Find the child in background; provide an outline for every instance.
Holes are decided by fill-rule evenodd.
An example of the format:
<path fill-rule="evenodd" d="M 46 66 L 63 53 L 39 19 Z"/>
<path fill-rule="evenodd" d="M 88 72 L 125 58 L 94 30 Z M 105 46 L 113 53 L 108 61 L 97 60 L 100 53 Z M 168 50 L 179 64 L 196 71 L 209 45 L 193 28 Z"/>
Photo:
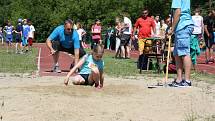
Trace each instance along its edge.
<path fill-rule="evenodd" d="M 83 28 L 80 22 L 79 22 L 75 25 L 77 25 L 77 30 L 79 37 L 80 42 L 82 47 L 85 48 L 87 48 L 87 46 L 84 40 L 83 41 L 83 36 L 87 35 L 86 34 L 86 32 Z"/>
<path fill-rule="evenodd" d="M 113 36 L 114 30 L 112 27 L 111 23 L 109 26 L 108 24 L 108 27 L 106 35 L 106 45 L 108 50 L 111 49 L 111 37 Z"/>
<path fill-rule="evenodd" d="M 8 21 L 7 25 L 5 26 L 4 31 L 6 34 L 6 38 L 7 48 L 7 52 L 9 52 L 9 48 L 12 48 L 13 35 L 14 27 L 10 24 L 12 23 Z"/>
<path fill-rule="evenodd" d="M 93 49 L 93 46 L 99 44 L 103 43 L 102 42 L 102 38 L 101 34 L 102 28 L 101 23 L 99 19 L 97 19 L 96 18 L 95 23 L 96 24 L 92 25 L 91 30 L 92 36 L 92 40 L 91 49 Z"/>
<path fill-rule="evenodd" d="M 99 44 L 93 47 L 93 51 L 92 54 L 86 54 L 70 71 L 67 75 L 65 81 L 64 79 L 64 84 L 67 85 L 68 85 L 69 80 L 70 76 L 74 74 L 78 68 L 80 68 L 80 72 L 76 75 L 73 76 L 72 80 L 74 85 L 88 85 L 93 86 L 95 83 L 95 87 L 98 88 L 102 88 L 103 86 L 104 77 L 103 74 L 104 62 L 102 59 L 102 57 L 104 53 L 104 49 L 103 45 Z"/>
<path fill-rule="evenodd" d="M 22 19 L 18 19 L 18 23 L 16 27 L 15 34 L 16 32 L 16 53 L 22 53 L 21 48 L 22 50 L 22 42 L 21 44 L 22 40 L 22 30 L 23 32 L 22 23 Z"/>
<path fill-rule="evenodd" d="M 116 43 L 115 48 L 115 53 L 116 51 L 115 58 L 121 57 L 121 51 L 120 46 L 121 40 L 120 39 L 122 32 L 121 33 L 122 27 L 121 22 L 119 21 L 116 22 L 115 30 L 116 36 L 115 34 L 116 38 L 116 42 L 114 43 Z"/>
<path fill-rule="evenodd" d="M 4 45 L 3 36 L 2 26 L 1 28 L 0 26 L 0 38 L 2 45 Z"/>
<path fill-rule="evenodd" d="M 22 33 L 23 31 L 22 36 L 22 45 L 24 48 L 26 53 L 27 51 L 28 53 L 28 40 L 30 29 L 30 27 L 27 23 L 27 19 L 24 19 L 23 22 L 23 29 Z"/>
<path fill-rule="evenodd" d="M 35 33 L 35 29 L 33 25 L 32 26 L 32 21 L 30 20 L 28 20 L 28 24 L 30 28 L 29 34 L 28 37 L 28 44 L 30 51 L 32 51 L 32 47 Z"/>

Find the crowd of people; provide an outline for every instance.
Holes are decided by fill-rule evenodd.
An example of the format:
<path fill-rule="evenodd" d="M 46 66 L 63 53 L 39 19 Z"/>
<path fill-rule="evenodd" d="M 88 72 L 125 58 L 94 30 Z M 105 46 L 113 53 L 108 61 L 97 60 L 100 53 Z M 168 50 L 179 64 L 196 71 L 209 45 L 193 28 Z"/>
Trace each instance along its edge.
<path fill-rule="evenodd" d="M 181 6 L 177 1 L 173 0 L 172 7 L 173 13 L 162 20 L 160 20 L 160 16 L 156 14 L 155 19 L 153 16 L 149 16 L 149 10 L 145 8 L 142 12 L 141 17 L 137 19 L 133 27 L 130 19 L 128 14 L 121 14 L 123 15 L 122 19 L 117 18 L 115 27 L 109 26 L 106 34 L 106 38 L 102 40 L 102 28 L 100 20 L 96 19 L 94 24 L 91 26 L 92 40 L 91 49 L 93 50 L 92 55 L 90 54 L 79 56 L 74 54 L 77 60 L 70 72 L 68 74 L 64 82 L 67 85 L 69 81 L 69 77 L 75 73 L 75 72 L 79 72 L 77 76 L 75 76 L 73 80 L 73 84 L 93 85 L 95 82 L 95 86 L 99 88 L 103 87 L 103 69 L 104 63 L 102 59 L 102 55 L 104 54 L 104 47 L 100 47 L 102 43 L 105 44 L 106 49 L 116 51 L 115 58 L 130 59 L 130 51 L 132 47 L 132 41 L 136 41 L 138 45 L 139 54 L 141 55 L 146 53 L 145 46 L 147 39 L 152 38 L 165 38 L 169 36 L 173 36 L 174 42 L 172 49 L 172 59 L 176 65 L 176 69 L 177 77 L 170 85 L 175 87 L 182 86 L 191 86 L 190 75 L 192 63 L 194 68 L 197 63 L 196 59 L 200 52 L 200 47 L 199 45 L 200 41 L 205 40 L 206 46 L 206 65 L 210 62 L 214 63 L 214 60 L 211 53 L 213 52 L 212 48 L 214 43 L 214 23 L 215 12 L 214 10 L 210 11 L 208 15 L 204 19 L 200 14 L 200 10 L 196 9 L 193 16 L 191 16 L 190 7 L 190 2 L 182 3 L 185 5 Z M 81 39 L 78 39 L 81 40 L 75 42 L 83 46 Z M 79 49 L 79 53 L 82 53 L 82 48 L 80 45 Z M 85 31 L 80 33 L 86 34 Z M 114 43 L 111 39 L 115 39 Z M 64 29 L 66 30 L 65 26 L 64 24 Z M 73 29 L 73 34 L 75 32 Z M 98 53 L 98 48 L 100 50 Z M 81 59 L 79 62 L 79 57 Z M 105 40 L 105 42 L 101 41 Z M 183 77 L 184 71 L 185 73 Z"/>
<path fill-rule="evenodd" d="M 6 43 L 7 48 L 7 52 L 11 52 L 9 51 L 13 49 L 9 49 L 12 48 L 14 40 L 14 35 L 15 37 L 15 52 L 18 54 L 22 54 L 26 52 L 27 52 L 32 49 L 32 45 L 34 40 L 34 35 L 35 29 L 33 25 L 32 26 L 32 21 L 29 19 L 24 19 L 22 20 L 21 18 L 17 20 L 17 26 L 16 24 L 15 28 L 9 20 L 6 22 L 6 26 L 2 27 L 0 27 L 0 34 L 1 44 L 4 45 L 4 43 Z M 5 40 L 5 42 L 3 41 Z"/>

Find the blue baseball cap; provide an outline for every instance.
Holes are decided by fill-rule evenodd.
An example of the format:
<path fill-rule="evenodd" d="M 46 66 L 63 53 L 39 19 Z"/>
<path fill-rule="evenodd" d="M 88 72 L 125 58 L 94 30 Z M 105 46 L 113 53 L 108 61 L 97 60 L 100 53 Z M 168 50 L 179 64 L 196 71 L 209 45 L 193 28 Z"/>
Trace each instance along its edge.
<path fill-rule="evenodd" d="M 18 22 L 20 22 L 21 24 L 22 20 L 21 17 L 20 19 L 19 17 Z"/>

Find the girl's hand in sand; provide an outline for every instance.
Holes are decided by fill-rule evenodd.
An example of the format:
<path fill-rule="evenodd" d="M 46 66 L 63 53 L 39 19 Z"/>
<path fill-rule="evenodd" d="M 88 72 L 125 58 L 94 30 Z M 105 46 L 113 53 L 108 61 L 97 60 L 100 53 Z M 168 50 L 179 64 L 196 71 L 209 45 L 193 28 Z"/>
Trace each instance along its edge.
<path fill-rule="evenodd" d="M 97 89 L 102 89 L 103 87 L 104 86 L 100 84 L 100 85 L 95 88 Z"/>
<path fill-rule="evenodd" d="M 67 78 L 64 80 L 64 83 L 67 87 L 69 80 L 69 78 Z"/>

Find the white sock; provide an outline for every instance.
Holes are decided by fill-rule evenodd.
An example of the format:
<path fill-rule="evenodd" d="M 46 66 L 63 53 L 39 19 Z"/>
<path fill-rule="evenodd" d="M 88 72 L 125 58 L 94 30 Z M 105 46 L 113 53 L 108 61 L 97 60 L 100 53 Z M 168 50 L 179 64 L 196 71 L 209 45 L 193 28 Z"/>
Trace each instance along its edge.
<path fill-rule="evenodd" d="M 17 42 L 15 48 L 16 46 L 16 53 L 18 50 L 18 44 Z"/>
<path fill-rule="evenodd" d="M 58 61 L 55 65 L 55 66 L 59 66 Z"/>
<path fill-rule="evenodd" d="M 187 83 L 191 83 L 191 81 L 187 80 L 186 81 Z"/>

